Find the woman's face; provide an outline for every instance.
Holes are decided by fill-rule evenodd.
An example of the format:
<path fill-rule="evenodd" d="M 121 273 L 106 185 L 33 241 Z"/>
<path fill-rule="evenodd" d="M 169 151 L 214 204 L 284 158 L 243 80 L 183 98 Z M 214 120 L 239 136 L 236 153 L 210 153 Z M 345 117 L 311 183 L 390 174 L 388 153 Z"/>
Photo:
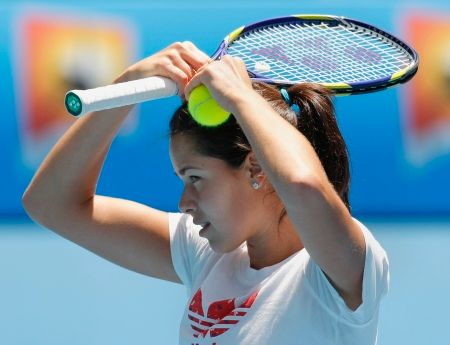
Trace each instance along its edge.
<path fill-rule="evenodd" d="M 203 155 L 197 152 L 190 136 L 178 134 L 171 138 L 170 152 L 172 163 L 176 173 L 183 180 L 184 188 L 179 203 L 180 211 L 192 215 L 194 223 L 202 226 L 199 235 L 208 239 L 212 250 L 224 253 L 234 250 L 257 231 L 262 203 L 259 198 L 255 198 L 256 191 L 252 189 L 250 172 L 243 166 L 236 169 L 229 167 L 226 162 L 219 159 Z"/>

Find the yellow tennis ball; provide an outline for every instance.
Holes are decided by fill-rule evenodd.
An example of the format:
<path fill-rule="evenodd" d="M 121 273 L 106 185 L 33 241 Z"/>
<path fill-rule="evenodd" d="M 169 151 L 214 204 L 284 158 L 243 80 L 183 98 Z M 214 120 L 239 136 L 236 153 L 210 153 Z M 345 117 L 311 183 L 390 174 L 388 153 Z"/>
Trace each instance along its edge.
<path fill-rule="evenodd" d="M 188 108 L 189 112 L 195 121 L 200 124 L 204 126 L 211 127 L 218 126 L 226 122 L 230 115 L 230 113 L 223 109 L 215 100 L 211 95 L 206 87 L 202 84 L 193 89 L 189 97 L 188 104 Z"/>

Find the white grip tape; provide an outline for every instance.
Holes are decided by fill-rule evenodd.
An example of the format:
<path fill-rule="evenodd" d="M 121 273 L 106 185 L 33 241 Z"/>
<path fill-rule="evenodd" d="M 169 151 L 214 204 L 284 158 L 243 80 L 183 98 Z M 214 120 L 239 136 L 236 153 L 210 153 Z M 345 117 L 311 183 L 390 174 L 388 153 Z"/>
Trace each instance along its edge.
<path fill-rule="evenodd" d="M 168 97 L 176 95 L 178 91 L 177 85 L 171 79 L 163 77 L 150 77 L 141 79 L 115 84 L 105 86 L 86 90 L 72 90 L 70 91 L 78 96 L 82 103 L 82 111 L 80 115 L 90 112 L 113 108 Z"/>

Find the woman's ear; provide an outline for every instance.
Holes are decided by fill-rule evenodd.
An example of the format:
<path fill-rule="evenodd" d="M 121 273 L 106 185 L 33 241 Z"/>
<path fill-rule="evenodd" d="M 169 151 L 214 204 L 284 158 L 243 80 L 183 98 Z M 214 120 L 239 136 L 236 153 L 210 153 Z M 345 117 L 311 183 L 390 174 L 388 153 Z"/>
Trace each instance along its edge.
<path fill-rule="evenodd" d="M 245 167 L 249 181 L 252 186 L 257 186 L 255 185 L 262 186 L 266 180 L 266 176 L 255 156 L 253 152 L 250 152 L 247 156 L 245 162 Z M 258 188 L 260 187 L 256 188 L 254 189 L 260 189 Z"/>

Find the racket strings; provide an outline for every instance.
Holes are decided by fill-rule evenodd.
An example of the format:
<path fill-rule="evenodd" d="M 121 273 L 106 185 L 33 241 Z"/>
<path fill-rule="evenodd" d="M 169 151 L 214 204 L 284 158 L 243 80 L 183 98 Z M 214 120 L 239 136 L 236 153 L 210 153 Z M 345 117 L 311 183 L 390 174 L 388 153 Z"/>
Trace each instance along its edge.
<path fill-rule="evenodd" d="M 329 30 L 318 30 L 311 26 L 304 31 L 307 38 L 306 42 L 313 46 L 314 51 L 308 51 L 304 49 L 310 56 L 302 61 L 312 66 L 308 66 L 314 68 L 316 73 L 320 64 L 323 70 L 331 70 L 335 73 L 339 66 L 338 64 L 333 64 L 334 61 L 341 61 L 347 58 L 347 69 L 351 68 L 353 73 L 360 72 L 361 69 L 354 69 L 359 66 L 356 62 L 352 63 L 347 57 L 338 55 L 344 50 L 329 49 L 331 47 L 326 47 L 330 41 L 335 43 L 334 47 L 343 47 L 348 40 L 348 38 L 344 39 Z M 361 46 L 364 51 L 372 52 L 374 48 L 378 48 L 373 43 L 373 40 L 360 40 L 361 33 L 353 37 L 362 42 L 363 44 L 356 48 L 352 48 L 355 54 L 361 54 Z M 366 72 L 369 72 L 371 77 L 374 78 L 374 71 L 366 68 Z M 372 53 L 371 54 L 373 55 L 368 58 L 376 59 L 378 56 Z M 368 47 L 364 47 L 364 42 L 365 43 L 371 43 Z M 366 75 L 360 75 L 360 78 L 364 79 Z M 330 51 L 335 54 L 330 56 Z M 353 34 L 350 30 L 347 33 Z M 388 73 L 391 70 L 385 69 Z M 347 54 L 352 52 L 347 50 Z M 343 78 L 337 78 L 341 80 Z"/>
<path fill-rule="evenodd" d="M 317 27 L 310 26 L 307 34 L 312 36 L 318 33 L 317 35 L 319 42 L 325 42 L 327 47 L 318 47 L 314 53 L 320 62 L 330 60 L 336 62 L 331 66 L 334 68 L 325 68 L 330 72 L 337 75 L 337 80 L 348 80 L 353 77 L 356 80 L 362 80 L 373 79 L 385 75 L 389 75 L 398 68 L 385 63 L 384 65 L 380 64 L 380 60 L 382 59 L 382 55 L 378 54 L 379 48 L 385 48 L 380 46 L 380 41 L 373 40 L 369 32 L 364 32 L 365 38 L 361 33 L 361 31 L 357 34 L 351 29 L 344 26 L 337 26 L 324 30 L 317 30 Z M 376 69 L 366 67 L 371 67 L 371 65 L 377 65 Z M 389 52 L 390 56 L 394 52 Z M 349 55 L 353 57 L 349 59 Z"/>
<path fill-rule="evenodd" d="M 412 63 L 412 59 L 406 50 L 400 46 L 375 32 L 352 25 L 340 25 L 330 26 L 325 24 L 307 23 L 290 23 L 281 25 L 264 27 L 247 33 L 231 43 L 228 49 L 228 53 L 243 59 L 249 70 L 254 70 L 255 63 L 260 62 L 268 65 L 270 69 L 261 73 L 255 72 L 275 81 L 291 81 L 300 82 L 304 80 L 322 83 L 334 83 L 341 82 L 356 83 L 370 80 L 388 78 L 394 73 L 407 67 Z"/>
<path fill-rule="evenodd" d="M 399 68 L 386 60 L 384 64 L 380 64 L 381 56 L 378 52 L 386 47 L 381 46 L 379 41 L 374 39 L 369 32 L 360 31 L 357 33 L 351 28 L 343 26 L 339 26 L 326 30 L 322 30 L 321 37 L 328 42 L 333 42 L 331 58 L 338 62 L 334 71 L 338 80 L 348 80 L 352 78 L 356 81 L 362 80 L 377 79 L 383 76 L 390 75 Z M 365 64 L 373 65 L 377 65 L 377 69 L 371 68 Z M 321 58 L 325 58 L 329 53 L 324 51 Z M 389 52 L 388 56 L 390 56 L 395 52 Z"/>
<path fill-rule="evenodd" d="M 400 46 L 393 41 L 373 31 L 353 26 L 342 26 L 342 29 L 350 32 L 354 36 L 355 42 L 359 42 L 360 46 L 370 51 L 382 51 L 384 54 L 384 63 L 379 66 L 381 72 L 385 71 L 384 75 L 389 74 L 396 70 L 408 67 L 412 61 L 411 56 Z M 369 39 L 363 39 L 363 35 L 364 35 L 371 38 Z"/>

